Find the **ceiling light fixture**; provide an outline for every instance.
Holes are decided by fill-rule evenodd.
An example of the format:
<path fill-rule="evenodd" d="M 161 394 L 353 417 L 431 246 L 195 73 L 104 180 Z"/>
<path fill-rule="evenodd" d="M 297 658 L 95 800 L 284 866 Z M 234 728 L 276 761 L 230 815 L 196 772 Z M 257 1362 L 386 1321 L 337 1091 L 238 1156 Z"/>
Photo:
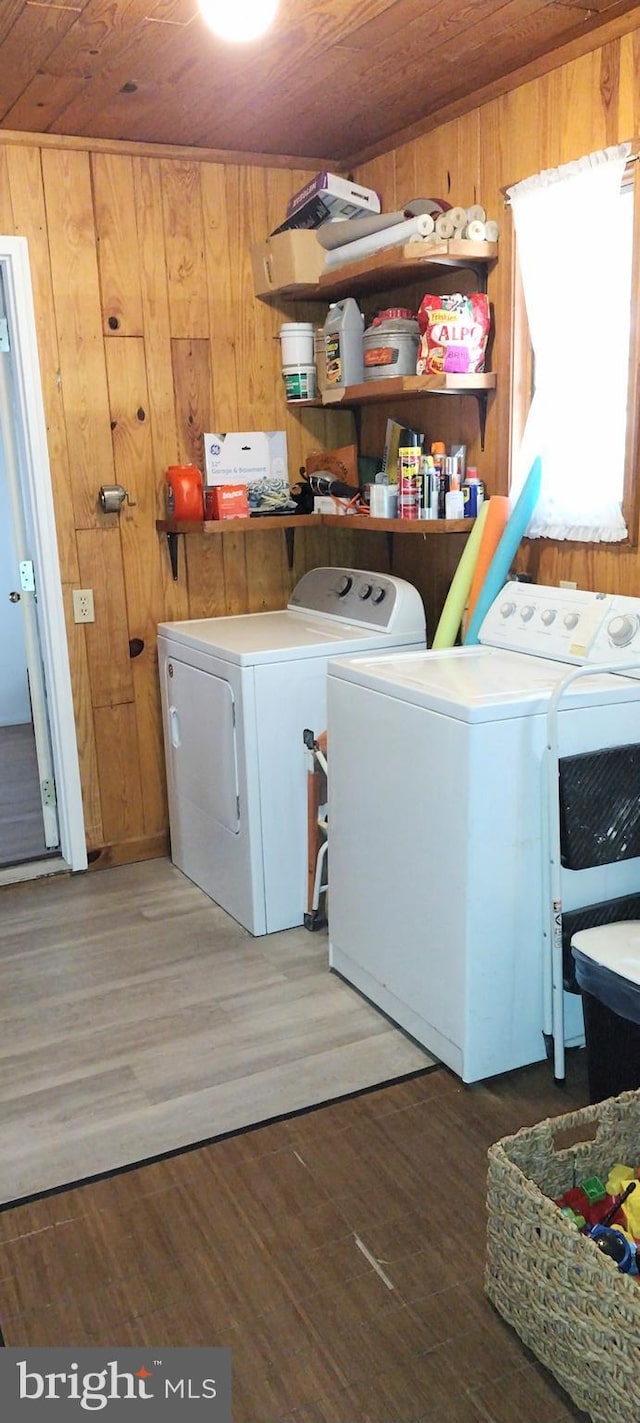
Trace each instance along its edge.
<path fill-rule="evenodd" d="M 279 0 L 199 0 L 202 16 L 215 35 L 228 42 L 249 42 L 264 34 L 274 20 L 278 6 Z"/>

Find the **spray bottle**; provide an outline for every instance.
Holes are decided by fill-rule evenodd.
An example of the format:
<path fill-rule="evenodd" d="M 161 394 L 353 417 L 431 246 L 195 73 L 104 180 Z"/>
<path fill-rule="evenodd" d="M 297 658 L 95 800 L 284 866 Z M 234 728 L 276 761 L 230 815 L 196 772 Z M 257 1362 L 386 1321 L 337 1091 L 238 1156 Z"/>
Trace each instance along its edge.
<path fill-rule="evenodd" d="M 420 518 L 421 496 L 421 471 L 422 451 L 421 446 L 422 436 L 415 431 L 404 428 L 400 434 L 398 453 L 398 518 L 403 519 L 416 519 Z"/>

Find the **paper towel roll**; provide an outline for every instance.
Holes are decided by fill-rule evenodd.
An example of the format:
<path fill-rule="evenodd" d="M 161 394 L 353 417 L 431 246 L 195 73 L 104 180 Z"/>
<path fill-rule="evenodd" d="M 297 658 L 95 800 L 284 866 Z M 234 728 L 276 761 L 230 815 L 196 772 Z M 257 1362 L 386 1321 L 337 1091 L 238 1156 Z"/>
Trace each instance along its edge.
<path fill-rule="evenodd" d="M 485 239 L 490 242 L 498 242 L 500 231 L 500 226 L 498 222 L 494 220 L 487 220 L 485 224 Z"/>
<path fill-rule="evenodd" d="M 413 236 L 427 237 L 434 231 L 433 218 L 428 214 L 423 214 L 349 243 L 326 253 L 325 269 L 331 269 L 349 262 L 353 262 L 391 246 L 407 244 Z"/>
<path fill-rule="evenodd" d="M 127 497 L 127 492 L 123 486 L 119 485 L 102 485 L 99 490 L 99 502 L 102 512 L 107 513 L 119 513 Z"/>
<path fill-rule="evenodd" d="M 486 217 L 486 210 L 479 204 L 474 204 L 466 209 L 466 218 L 467 222 L 478 220 L 485 223 Z"/>

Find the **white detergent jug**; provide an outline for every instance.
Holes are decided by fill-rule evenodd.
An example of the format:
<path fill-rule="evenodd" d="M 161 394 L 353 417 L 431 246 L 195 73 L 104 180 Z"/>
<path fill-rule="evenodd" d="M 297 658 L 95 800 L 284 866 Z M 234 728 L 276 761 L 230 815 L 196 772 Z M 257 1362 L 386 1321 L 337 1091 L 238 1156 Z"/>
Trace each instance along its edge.
<path fill-rule="evenodd" d="M 331 305 L 324 324 L 326 385 L 328 389 L 361 384 L 364 378 L 363 361 L 363 338 L 364 318 L 354 298 L 346 298 L 341 301 Z"/>

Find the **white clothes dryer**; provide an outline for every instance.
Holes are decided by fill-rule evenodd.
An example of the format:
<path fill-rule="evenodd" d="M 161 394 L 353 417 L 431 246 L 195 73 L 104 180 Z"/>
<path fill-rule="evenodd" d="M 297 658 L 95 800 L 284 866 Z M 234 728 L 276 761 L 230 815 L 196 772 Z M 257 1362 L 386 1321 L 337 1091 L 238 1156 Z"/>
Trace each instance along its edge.
<path fill-rule="evenodd" d="M 544 954 L 549 953 L 545 892 L 547 856 L 543 803 L 548 701 L 555 687 L 575 664 L 625 662 L 640 654 L 640 600 L 513 583 L 501 592 L 483 622 L 480 646 L 337 660 L 329 664 L 328 721 L 331 826 L 330 965 L 468 1083 L 544 1059 Z M 627 677 L 601 674 L 582 678 L 567 691 L 558 715 L 560 747 L 564 756 L 638 741 L 640 685 Z M 626 894 L 640 887 L 640 858 L 578 871 L 562 871 L 562 904 L 566 911 Z M 566 1041 L 582 1042 L 582 1009 L 578 997 L 565 994 Z"/>
<path fill-rule="evenodd" d="M 342 568 L 313 568 L 296 584 L 286 610 L 160 624 L 158 648 L 173 863 L 255 936 L 289 928 L 303 923 L 306 885 L 307 823 L 306 761 L 303 731 L 309 727 L 316 735 L 326 729 L 327 660 L 339 653 L 361 653 L 384 648 L 426 647 L 425 613 L 418 591 L 406 581 L 382 574 Z"/>

